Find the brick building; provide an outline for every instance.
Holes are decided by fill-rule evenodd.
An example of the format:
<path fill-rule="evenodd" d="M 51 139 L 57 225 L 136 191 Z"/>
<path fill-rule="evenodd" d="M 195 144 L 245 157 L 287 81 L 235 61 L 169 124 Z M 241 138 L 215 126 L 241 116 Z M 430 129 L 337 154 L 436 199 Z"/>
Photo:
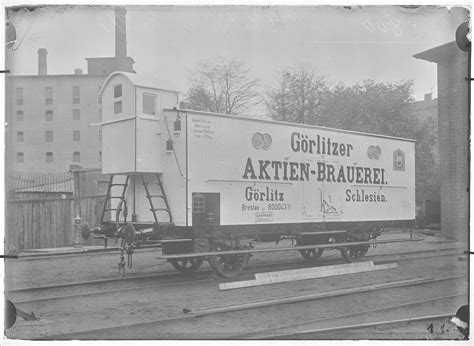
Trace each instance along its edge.
<path fill-rule="evenodd" d="M 469 168 L 468 164 L 469 154 L 469 81 L 465 78 L 469 76 L 468 65 L 468 53 L 461 51 L 454 41 L 414 55 L 415 58 L 437 63 L 438 87 L 438 125 L 440 160 L 441 192 L 441 229 L 444 236 L 464 241 L 468 240 L 469 204 Z"/>
<path fill-rule="evenodd" d="M 424 227 L 436 224 L 440 224 L 441 220 L 440 201 L 440 191 L 439 186 L 427 187 L 417 186 L 416 193 L 417 215 L 417 226 Z M 422 121 L 426 121 L 435 125 L 435 131 L 437 131 L 438 119 L 438 99 L 432 97 L 432 93 L 424 94 L 424 100 L 414 101 L 414 112 L 413 116 L 415 116 Z M 440 162 L 439 153 L 439 146 L 438 139 L 437 137 L 432 149 L 433 157 L 438 166 Z"/>
<path fill-rule="evenodd" d="M 424 99 L 423 100 L 415 101 L 414 104 L 414 109 L 416 114 L 419 118 L 423 120 L 433 118 L 431 117 L 436 117 L 437 119 L 438 111 L 438 102 L 437 98 L 432 99 L 432 93 L 429 93 L 424 95 Z"/>
<path fill-rule="evenodd" d="M 68 171 L 70 163 L 88 167 L 99 167 L 101 161 L 100 146 L 100 130 L 98 126 L 90 127 L 89 123 L 98 123 L 101 119 L 101 107 L 97 92 L 106 76 L 93 76 L 78 74 L 70 75 L 9 76 L 9 81 L 7 121 L 7 170 L 24 171 Z"/>
<path fill-rule="evenodd" d="M 87 74 L 83 74 L 82 70 L 76 69 L 73 74 L 51 75 L 47 73 L 47 50 L 43 48 L 38 49 L 38 75 L 6 75 L 6 170 L 11 171 L 49 172 L 69 170 L 70 165 L 76 165 L 86 168 L 96 168 L 101 166 L 101 137 L 100 126 L 89 126 L 101 122 L 101 101 L 98 96 L 99 89 L 108 75 L 117 70 L 129 72 L 133 72 L 134 59 L 127 57 L 126 44 L 125 9 L 118 6 L 115 11 L 115 56 L 87 58 Z"/>
<path fill-rule="evenodd" d="M 414 101 L 414 115 L 422 121 L 426 121 L 433 122 L 437 130 L 438 126 L 438 98 L 432 98 L 432 93 L 424 94 L 424 100 Z M 438 140 L 433 148 L 434 158 L 439 165 L 439 145 Z"/>

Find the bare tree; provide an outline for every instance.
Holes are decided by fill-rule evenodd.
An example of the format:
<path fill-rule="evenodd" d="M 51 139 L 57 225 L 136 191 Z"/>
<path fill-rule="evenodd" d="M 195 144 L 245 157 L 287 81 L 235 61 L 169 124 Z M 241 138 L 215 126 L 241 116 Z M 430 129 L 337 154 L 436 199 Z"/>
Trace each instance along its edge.
<path fill-rule="evenodd" d="M 285 69 L 280 72 L 278 82 L 276 87 L 269 90 L 266 94 L 266 107 L 269 114 L 275 120 L 287 121 L 301 123 L 317 124 L 321 116 L 322 107 L 322 103 L 329 89 L 327 83 L 323 77 L 316 74 L 315 69 L 308 65 L 300 64 L 297 68 Z"/>
<path fill-rule="evenodd" d="M 244 62 L 234 59 L 229 60 L 224 58 L 218 57 L 200 63 L 197 69 L 193 70 L 190 80 L 190 86 L 186 94 L 185 106 L 189 108 L 204 111 L 229 114 L 240 114 L 250 109 L 259 103 L 258 80 L 250 78 L 250 69 Z"/>
<path fill-rule="evenodd" d="M 293 119 L 292 112 L 292 104 L 290 92 L 290 86 L 292 77 L 290 71 L 282 71 L 279 76 L 279 78 L 277 86 L 267 92 L 267 99 L 265 100 L 265 104 L 268 111 L 273 119 L 283 121 L 290 121 Z"/>

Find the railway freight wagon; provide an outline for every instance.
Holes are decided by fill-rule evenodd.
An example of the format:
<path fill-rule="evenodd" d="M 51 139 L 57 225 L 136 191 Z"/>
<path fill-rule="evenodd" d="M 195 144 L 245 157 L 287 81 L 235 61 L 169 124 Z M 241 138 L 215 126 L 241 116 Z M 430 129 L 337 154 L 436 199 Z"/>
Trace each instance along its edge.
<path fill-rule="evenodd" d="M 103 111 L 102 134 L 102 171 L 111 177 L 100 225 L 91 230 L 95 237 L 121 238 L 122 254 L 119 267 L 122 272 L 125 266 L 124 252 L 131 256 L 135 247 L 153 242 L 162 244 L 162 258 L 169 260 L 176 269 L 184 272 L 196 270 L 206 258 L 220 276 L 230 276 L 239 273 L 248 261 L 250 252 L 297 250 L 308 260 L 316 260 L 325 249 L 337 249 L 348 262 L 364 256 L 371 244 L 380 243 L 376 239 L 384 227 L 412 227 L 415 217 L 415 144 L 413 140 L 253 118 L 201 112 L 177 108 L 177 93 L 160 87 L 138 75 L 116 72 L 109 76 L 101 90 Z M 292 239 L 292 247 L 258 249 L 253 246 L 260 241 L 278 241 L 285 238 Z M 89 237 L 89 228 L 84 226 L 83 235 Z"/>

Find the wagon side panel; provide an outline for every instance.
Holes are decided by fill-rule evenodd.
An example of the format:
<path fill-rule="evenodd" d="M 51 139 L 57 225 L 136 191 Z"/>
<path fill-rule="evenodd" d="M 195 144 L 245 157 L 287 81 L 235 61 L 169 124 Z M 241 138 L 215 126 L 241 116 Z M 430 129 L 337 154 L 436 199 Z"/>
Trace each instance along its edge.
<path fill-rule="evenodd" d="M 415 200 L 414 141 L 395 138 L 315 127 L 295 125 L 228 116 L 208 115 L 200 113 L 190 113 L 188 119 L 189 147 L 189 170 L 188 207 L 191 211 L 188 216 L 188 224 L 198 223 L 213 225 L 218 221 L 220 225 L 242 225 L 382 221 L 414 220 L 415 214 Z"/>

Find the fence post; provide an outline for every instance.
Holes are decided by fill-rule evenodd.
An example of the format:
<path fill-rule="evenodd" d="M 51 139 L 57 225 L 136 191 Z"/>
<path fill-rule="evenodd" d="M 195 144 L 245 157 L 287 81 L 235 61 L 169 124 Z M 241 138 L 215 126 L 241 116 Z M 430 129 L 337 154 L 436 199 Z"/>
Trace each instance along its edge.
<path fill-rule="evenodd" d="M 76 248 L 81 248 L 83 247 L 80 232 L 80 226 L 82 222 L 82 219 L 78 214 L 74 220 L 74 242 L 73 246 Z"/>

